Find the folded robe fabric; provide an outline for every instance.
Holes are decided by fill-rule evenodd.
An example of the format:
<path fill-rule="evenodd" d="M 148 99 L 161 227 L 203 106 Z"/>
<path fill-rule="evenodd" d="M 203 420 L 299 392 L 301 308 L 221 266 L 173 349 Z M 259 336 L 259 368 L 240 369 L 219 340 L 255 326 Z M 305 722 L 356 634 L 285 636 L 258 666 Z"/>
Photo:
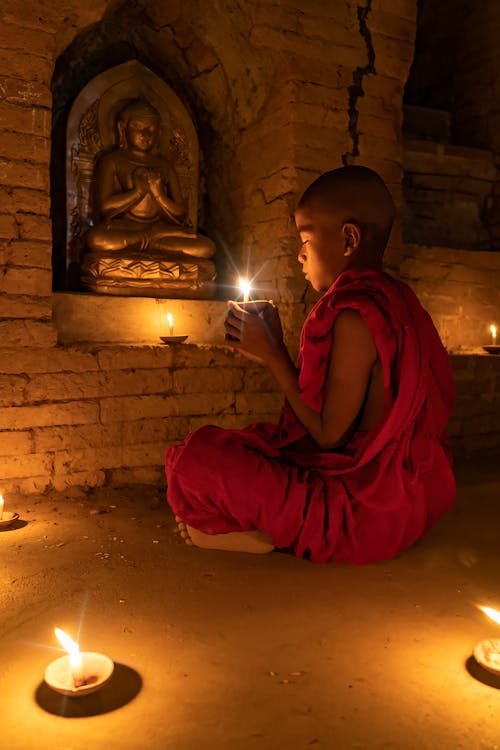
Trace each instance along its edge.
<path fill-rule="evenodd" d="M 456 488 L 445 428 L 455 404 L 455 389 L 450 361 L 432 321 L 409 286 L 384 272 L 367 269 L 344 271 L 309 314 L 302 329 L 298 362 L 300 396 L 312 409 L 321 412 L 335 318 L 343 308 L 357 310 L 371 330 L 384 372 L 385 417 L 369 431 L 358 431 L 341 450 L 321 451 L 285 401 L 279 424 L 258 423 L 234 431 L 207 425 L 190 434 L 183 443 L 166 450 L 167 499 L 174 512 L 192 527 L 211 534 L 258 529 L 271 536 L 277 548 L 291 548 L 296 555 L 317 562 L 335 561 L 362 564 L 389 559 L 402 552 L 428 531 L 455 502 Z"/>

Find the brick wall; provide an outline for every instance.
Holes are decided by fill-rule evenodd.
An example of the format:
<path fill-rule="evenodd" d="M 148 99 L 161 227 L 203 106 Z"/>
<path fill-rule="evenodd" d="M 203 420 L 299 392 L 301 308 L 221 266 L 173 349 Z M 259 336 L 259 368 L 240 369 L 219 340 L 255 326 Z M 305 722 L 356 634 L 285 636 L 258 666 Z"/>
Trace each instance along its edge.
<path fill-rule="evenodd" d="M 416 38 L 415 57 L 405 94 L 408 103 L 446 110 L 451 113 L 453 143 L 500 151 L 500 105 L 497 91 L 500 54 L 498 43 L 498 31 L 500 20 L 500 6 L 497 0 L 483 0 L 479 3 L 469 0 L 418 0 L 418 29 Z"/>
<path fill-rule="evenodd" d="M 106 483 L 143 482 L 160 483 L 163 479 L 163 454 L 166 446 L 181 439 L 191 430 L 207 422 L 236 428 L 254 420 L 275 421 L 282 403 L 269 377 L 260 368 L 249 366 L 246 360 L 223 347 L 183 345 L 175 347 L 102 347 L 88 350 L 84 348 L 22 349 L 3 349 L 0 364 L 1 399 L 0 404 L 0 437 L 1 487 L 3 491 L 37 492 L 51 486 L 61 489 L 74 484 L 96 486 Z"/>
<path fill-rule="evenodd" d="M 500 238 L 493 228 L 493 212 L 494 196 L 500 170 L 492 151 L 440 143 L 425 140 L 405 139 L 403 163 L 405 171 L 404 184 L 405 202 L 402 221 L 403 237 L 407 242 L 479 250 L 500 249 Z"/>
<path fill-rule="evenodd" d="M 472 354 L 456 354 L 451 356 L 455 379 L 457 395 L 457 406 L 453 417 L 448 426 L 448 431 L 455 461 L 474 459 L 485 459 L 498 462 L 500 443 L 500 356 L 483 353 Z"/>
<path fill-rule="evenodd" d="M 209 422 L 228 428 L 241 427 L 253 421 L 277 421 L 282 399 L 270 377 L 257 367 L 249 367 L 243 359 L 223 347 L 102 347 L 86 351 L 83 347 L 32 351 L 25 349 L 4 350 L 0 368 L 1 399 L 0 419 L 5 429 L 0 432 L 1 489 L 3 493 L 44 491 L 48 486 L 63 490 L 72 485 L 100 486 L 104 484 L 145 483 L 162 484 L 164 480 L 163 460 L 165 447 L 183 438 L 189 431 Z M 500 357 L 476 354 L 456 354 L 451 357 L 457 386 L 458 406 L 448 430 L 456 459 L 495 458 L 500 440 Z"/>
<path fill-rule="evenodd" d="M 0 12 L 0 273 L 0 457 L 2 489 L 27 492 L 68 485 L 162 481 L 163 448 L 205 421 L 231 426 L 277 417 L 281 401 L 265 373 L 223 348 L 210 346 L 65 348 L 58 345 L 51 315 L 52 251 L 49 188 L 51 117 L 51 80 L 58 60 L 57 86 L 65 88 L 64 65 L 72 73 L 67 53 L 85 42 L 86 53 L 114 33 L 114 55 L 136 50 L 185 95 L 199 127 L 207 183 L 206 226 L 240 266 L 250 256 L 250 273 L 261 270 L 255 286 L 280 303 L 289 340 L 295 343 L 304 314 L 305 285 L 295 257 L 298 243 L 291 216 L 298 194 L 318 173 L 345 163 L 362 163 L 379 170 L 401 206 L 402 164 L 401 119 L 402 94 L 412 57 L 416 6 L 415 0 L 374 0 L 365 7 L 351 1 L 313 0 L 306 5 L 295 0 L 206 3 L 84 3 L 77 0 L 8 0 Z M 388 257 L 394 263 L 401 261 L 401 241 L 396 227 Z M 228 260 L 221 263 L 221 274 L 234 273 Z"/>
<path fill-rule="evenodd" d="M 494 322 L 500 330 L 500 254 L 492 252 L 475 252 L 439 247 L 405 244 L 398 266 L 398 275 L 412 286 L 424 306 L 431 315 L 445 346 L 451 351 L 469 350 L 490 343 L 489 325 Z"/>
<path fill-rule="evenodd" d="M 433 130 L 441 141 L 448 130 L 447 136 L 453 144 L 479 148 L 491 153 L 492 165 L 498 167 L 500 148 L 500 98 L 498 94 L 500 61 L 500 51 L 498 43 L 498 30 L 500 26 L 500 4 L 495 0 L 487 0 L 477 3 L 472 0 L 418 0 L 418 27 L 415 46 L 415 55 L 405 93 L 405 99 L 408 104 L 437 109 Z M 498 250 L 500 239 L 500 181 L 496 175 L 487 210 L 483 216 L 479 216 L 479 223 L 487 227 L 490 240 Z M 416 108 L 410 106 L 407 110 L 406 124 L 408 131 L 414 133 L 414 126 L 418 125 L 422 135 L 430 130 Z M 472 192 L 469 186 L 468 197 L 464 202 L 464 214 L 457 224 L 466 228 L 467 214 L 472 225 L 478 224 L 470 196 Z M 443 243 L 438 236 L 426 238 L 430 241 L 455 246 L 451 241 Z M 463 241 L 457 246 L 464 247 Z M 449 122 L 445 124 L 446 114 Z M 484 245 L 484 238 L 479 239 Z"/>

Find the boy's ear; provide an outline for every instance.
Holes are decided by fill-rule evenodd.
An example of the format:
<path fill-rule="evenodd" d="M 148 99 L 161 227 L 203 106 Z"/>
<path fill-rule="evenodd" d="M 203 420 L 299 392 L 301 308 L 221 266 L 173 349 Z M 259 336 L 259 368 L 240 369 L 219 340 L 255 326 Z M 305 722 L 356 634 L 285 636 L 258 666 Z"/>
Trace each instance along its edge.
<path fill-rule="evenodd" d="M 344 237 L 344 243 L 345 247 L 344 256 L 351 256 L 359 247 L 361 239 L 361 231 L 358 225 L 354 223 L 347 223 L 343 225 L 342 230 Z"/>

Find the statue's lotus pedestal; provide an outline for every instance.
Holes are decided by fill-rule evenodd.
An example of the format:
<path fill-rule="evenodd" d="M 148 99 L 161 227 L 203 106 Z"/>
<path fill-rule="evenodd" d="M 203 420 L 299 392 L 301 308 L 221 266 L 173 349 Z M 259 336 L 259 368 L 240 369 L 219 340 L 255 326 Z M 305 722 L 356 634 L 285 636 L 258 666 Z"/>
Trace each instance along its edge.
<path fill-rule="evenodd" d="M 88 252 L 84 257 L 82 268 L 82 283 L 87 290 L 96 293 L 115 296 L 187 299 L 212 299 L 215 294 L 215 266 L 212 261 L 205 259 L 183 257 L 163 259 L 156 257 L 149 257 L 143 253 L 133 252 L 118 257 L 114 252 Z"/>

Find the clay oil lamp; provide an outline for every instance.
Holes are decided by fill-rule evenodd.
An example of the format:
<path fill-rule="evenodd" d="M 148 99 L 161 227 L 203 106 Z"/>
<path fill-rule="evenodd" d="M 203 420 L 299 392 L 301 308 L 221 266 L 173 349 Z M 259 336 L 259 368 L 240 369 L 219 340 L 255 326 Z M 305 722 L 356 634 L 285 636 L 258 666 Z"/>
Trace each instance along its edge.
<path fill-rule="evenodd" d="M 188 337 L 187 335 L 174 335 L 174 322 L 173 317 L 171 313 L 167 313 L 167 319 L 169 334 L 168 336 L 160 336 L 160 338 L 165 344 L 169 344 L 180 343 L 184 342 Z"/>
<path fill-rule="evenodd" d="M 14 512 L 8 511 L 5 510 L 5 502 L 3 497 L 0 493 L 0 527 L 10 526 L 14 521 L 18 519 L 19 514 Z"/>
<path fill-rule="evenodd" d="M 72 640 L 68 634 L 56 627 L 55 633 L 60 643 L 67 652 L 67 654 L 50 663 L 45 670 L 45 681 L 51 689 L 66 696 L 77 697 L 95 692 L 104 686 L 111 678 L 114 668 L 114 663 L 108 656 L 94 652 L 81 652 L 78 643 Z"/>
<path fill-rule="evenodd" d="M 500 676 L 500 638 L 491 638 L 480 641 L 476 644 L 473 651 L 474 658 L 482 667 L 497 676 Z M 495 622 L 500 625 L 500 612 L 490 607 L 480 606 L 479 608 L 491 619 Z"/>

